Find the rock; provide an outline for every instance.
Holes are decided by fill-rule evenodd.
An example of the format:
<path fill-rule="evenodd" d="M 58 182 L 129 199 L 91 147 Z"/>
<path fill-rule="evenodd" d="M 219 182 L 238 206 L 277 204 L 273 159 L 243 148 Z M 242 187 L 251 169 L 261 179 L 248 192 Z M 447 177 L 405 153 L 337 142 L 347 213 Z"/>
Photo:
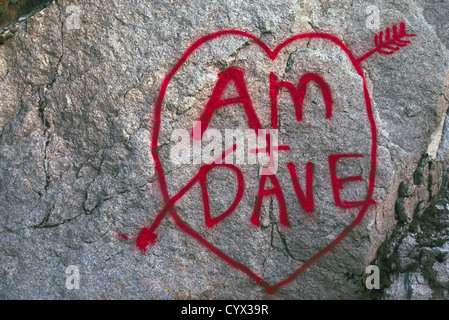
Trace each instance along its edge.
<path fill-rule="evenodd" d="M 0 116 L 0 225 L 0 298 L 13 299 L 344 299 L 383 298 L 416 299 L 447 298 L 445 249 L 447 208 L 446 181 L 448 128 L 446 114 L 448 106 L 448 57 L 445 19 L 440 18 L 440 6 L 418 2 L 370 3 L 380 8 L 380 26 L 374 30 L 367 28 L 367 5 L 342 1 L 265 1 L 257 4 L 240 1 L 165 1 L 99 2 L 59 0 L 4 29 L 0 54 L 1 111 Z M 169 195 L 173 197 L 200 170 L 200 164 L 175 164 L 169 156 L 176 142 L 171 139 L 175 128 L 190 133 L 194 121 L 200 117 L 217 84 L 219 74 L 236 78 L 240 75 L 239 68 L 261 126 L 266 129 L 271 123 L 270 79 L 297 84 L 302 75 L 313 74 L 305 96 L 302 119 L 299 123 L 287 88 L 278 95 L 279 142 L 291 149 L 280 152 L 277 176 L 285 199 L 290 228 L 282 212 L 282 201 L 275 196 L 263 196 L 258 221 L 254 211 L 261 178 L 258 165 L 238 165 L 246 186 L 236 209 L 222 221 L 214 220 L 238 199 L 238 171 L 225 166 L 209 170 L 205 184 L 210 200 L 211 220 L 205 218 L 203 203 L 204 192 L 197 183 L 173 206 L 178 215 L 169 212 L 156 230 L 142 234 L 156 243 L 145 246 L 145 255 L 135 246 L 143 227 L 150 228 L 165 205 L 161 172 L 153 157 L 160 158 Z M 155 124 L 157 100 L 165 78 L 193 42 L 210 33 L 229 29 L 245 31 L 272 48 L 295 35 L 313 32 L 328 33 L 341 40 L 341 45 L 324 38 L 292 42 L 272 61 L 256 43 L 240 35 L 224 35 L 199 46 L 172 77 L 161 103 L 161 121 L 156 154 L 150 140 Z M 412 41 L 393 55 L 373 54 L 362 61 L 359 70 L 344 48 L 359 59 L 375 47 L 374 35 L 403 21 Z M 224 134 L 226 129 L 249 129 L 248 110 L 233 105 L 215 111 L 209 126 Z M 381 289 L 368 291 L 363 282 L 367 264 L 380 265 Z M 68 289 L 66 283 L 68 266 L 77 266 L 80 276 L 80 289 Z M 313 162 L 313 208 L 306 188 L 307 163 Z M 297 277 L 270 293 L 271 288 L 310 261 L 310 266 Z M 211 244 L 243 267 L 235 268 L 211 250 Z M 339 208 L 335 177 L 346 178 Z M 246 102 L 232 84 L 223 94 L 223 98 L 240 96 Z M 249 270 L 269 283 L 269 287 L 248 276 Z M 306 202 L 294 187 L 294 171 Z M 326 83 L 332 96 L 332 115 L 326 91 Z M 346 202 L 360 202 L 352 208 L 344 208 Z M 275 181 L 269 177 L 265 189 L 271 188 Z M 372 112 L 366 101 L 369 92 Z M 369 179 L 375 167 L 375 181 Z M 376 153 L 375 166 L 370 155 Z M 368 202 L 373 181 L 372 200 Z M 337 169 L 332 171 L 332 158 Z"/>
<path fill-rule="evenodd" d="M 397 278 L 395 278 L 392 284 L 389 288 L 385 290 L 385 296 L 390 299 L 401 300 L 429 300 L 432 296 L 432 291 L 429 285 L 425 279 L 419 274 L 411 273 L 413 274 L 402 274 Z"/>
<path fill-rule="evenodd" d="M 410 218 L 400 220 L 395 231 L 382 245 L 376 258 L 372 263 L 380 266 L 380 272 L 383 284 L 383 290 L 378 292 L 368 292 L 369 297 L 375 299 L 447 299 L 448 282 L 447 277 L 447 255 L 449 247 L 449 209 L 448 174 L 447 169 L 444 174 L 438 176 L 441 183 L 438 194 L 433 193 L 429 200 L 421 200 L 418 195 L 414 195 L 415 203 L 422 204 L 415 207 L 402 207 L 403 215 Z M 423 177 L 422 182 L 426 184 L 425 189 L 429 190 L 433 189 L 426 182 L 433 181 L 431 172 L 442 167 L 447 168 L 447 163 L 435 162 L 428 162 L 426 166 L 431 167 Z M 428 193 L 424 198 L 429 199 Z M 416 187 L 421 189 L 422 185 Z"/>

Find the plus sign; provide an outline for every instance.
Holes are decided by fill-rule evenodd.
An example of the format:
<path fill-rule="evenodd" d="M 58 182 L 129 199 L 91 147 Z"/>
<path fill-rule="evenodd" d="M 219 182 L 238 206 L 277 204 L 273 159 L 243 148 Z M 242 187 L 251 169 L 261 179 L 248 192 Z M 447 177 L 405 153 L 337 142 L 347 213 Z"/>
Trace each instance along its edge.
<path fill-rule="evenodd" d="M 291 150 L 289 146 L 288 145 L 284 145 L 274 146 L 272 143 L 271 137 L 269 133 L 267 133 L 266 136 L 266 147 L 264 148 L 251 149 L 250 152 L 256 154 L 264 152 L 268 154 L 270 160 L 270 164 L 269 167 L 264 167 L 262 173 L 264 175 L 270 175 L 274 173 L 270 170 L 274 168 L 274 158 L 272 153 L 282 151 L 289 151 Z"/>

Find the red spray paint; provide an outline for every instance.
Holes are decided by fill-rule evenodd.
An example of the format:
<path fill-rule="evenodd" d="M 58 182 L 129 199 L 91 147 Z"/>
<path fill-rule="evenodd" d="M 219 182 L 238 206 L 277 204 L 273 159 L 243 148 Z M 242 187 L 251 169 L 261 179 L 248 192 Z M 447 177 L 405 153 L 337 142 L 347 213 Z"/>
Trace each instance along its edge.
<path fill-rule="evenodd" d="M 224 30 L 202 37 L 191 45 L 163 80 L 154 110 L 154 123 L 151 135 L 151 149 L 159 184 L 165 204 L 149 228 L 144 227 L 137 238 L 137 246 L 144 254 L 148 244 L 155 244 L 156 236 L 155 231 L 168 213 L 179 228 L 210 250 L 218 257 L 247 275 L 258 283 L 271 294 L 278 288 L 289 283 L 318 259 L 336 247 L 363 218 L 369 206 L 375 203 L 372 199 L 375 179 L 377 146 L 377 135 L 371 100 L 360 63 L 376 52 L 383 54 L 391 54 L 411 41 L 403 39 L 414 35 L 405 33 L 405 24 L 400 23 L 399 27 L 387 28 L 385 35 L 381 32 L 375 39 L 376 48 L 357 59 L 340 39 L 330 34 L 314 32 L 297 35 L 286 40 L 272 50 L 268 46 L 255 36 L 239 30 Z M 234 260 L 186 224 L 174 209 L 174 205 L 194 184 L 199 183 L 202 189 L 206 226 L 212 227 L 228 216 L 237 206 L 244 188 L 241 172 L 237 167 L 227 167 L 236 173 L 239 185 L 235 201 L 226 212 L 212 220 L 208 211 L 207 174 L 214 166 L 209 167 L 205 166 L 201 167 L 197 175 L 189 181 L 181 191 L 171 197 L 168 191 L 163 168 L 158 153 L 158 140 L 161 124 L 161 110 L 165 94 L 170 81 L 180 68 L 197 49 L 207 42 L 227 35 L 240 36 L 252 40 L 271 60 L 275 60 L 281 50 L 293 42 L 303 39 L 324 39 L 336 45 L 346 53 L 358 74 L 363 80 L 364 97 L 371 134 L 370 174 L 368 180 L 368 193 L 366 201 L 355 203 L 342 202 L 339 195 L 344 183 L 350 181 L 358 181 L 360 177 L 339 178 L 334 171 L 339 158 L 349 155 L 333 155 L 328 159 L 336 204 L 341 207 L 358 207 L 359 211 L 356 217 L 336 238 L 301 265 L 290 275 L 276 284 L 269 284 L 246 266 Z M 214 111 L 219 108 L 236 103 L 242 103 L 251 128 L 261 128 L 245 86 L 241 70 L 232 68 L 219 75 L 219 81 L 200 118 L 202 125 L 201 134 L 206 130 Z M 290 93 L 295 106 L 297 120 L 302 121 L 302 105 L 307 84 L 312 81 L 317 84 L 321 90 L 326 108 L 326 118 L 331 119 L 333 102 L 329 87 L 322 77 L 316 74 L 306 74 L 300 80 L 296 88 L 291 83 L 278 81 L 274 75 L 270 75 L 270 96 L 272 104 L 272 128 L 277 128 L 277 93 L 280 88 L 286 88 Z M 290 163 L 288 166 L 296 194 L 303 209 L 307 212 L 313 212 L 314 204 L 311 189 L 313 182 L 313 164 L 307 164 L 305 190 L 300 186 L 294 165 Z M 263 182 L 259 188 L 260 200 L 256 200 L 256 207 L 265 195 L 275 195 L 280 203 L 281 221 L 285 226 L 289 226 L 288 217 L 283 210 L 283 201 L 282 189 L 277 186 L 275 178 L 270 178 L 274 188 L 266 190 Z M 224 89 L 231 80 L 235 83 L 239 95 L 234 98 L 220 99 Z M 251 222 L 257 225 L 259 221 L 259 211 L 255 210 Z M 348 157 L 358 157 L 356 154 Z"/>

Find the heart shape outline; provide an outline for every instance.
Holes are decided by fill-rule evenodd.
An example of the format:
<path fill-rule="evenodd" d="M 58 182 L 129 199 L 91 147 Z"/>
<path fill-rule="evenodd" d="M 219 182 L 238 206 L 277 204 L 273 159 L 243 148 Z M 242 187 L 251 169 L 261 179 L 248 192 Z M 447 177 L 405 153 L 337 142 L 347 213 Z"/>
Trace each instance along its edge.
<path fill-rule="evenodd" d="M 155 236 L 154 232 L 168 212 L 177 226 L 183 231 L 199 242 L 231 266 L 243 272 L 271 294 L 277 289 L 291 282 L 317 260 L 340 244 L 343 240 L 360 222 L 363 218 L 370 205 L 375 203 L 372 199 L 375 181 L 377 146 L 377 131 L 372 108 L 371 98 L 366 84 L 366 80 L 360 65 L 364 59 L 357 59 L 346 45 L 337 37 L 327 33 L 314 32 L 298 34 L 287 39 L 272 50 L 262 41 L 252 34 L 238 30 L 223 30 L 202 37 L 191 44 L 176 64 L 165 77 L 161 85 L 158 98 L 154 110 L 154 125 L 151 132 L 151 151 L 155 165 L 155 170 L 166 206 L 156 217 L 149 229 L 144 228 L 141 233 L 154 244 Z M 158 141 L 161 123 L 162 104 L 168 85 L 173 77 L 188 58 L 192 54 L 203 44 L 225 35 L 235 35 L 251 39 L 256 44 L 274 61 L 282 49 L 298 39 L 326 39 L 339 46 L 349 57 L 356 71 L 362 79 L 367 116 L 371 126 L 371 167 L 369 177 L 368 194 L 366 199 L 355 219 L 346 227 L 340 233 L 336 238 L 325 247 L 320 250 L 295 270 L 292 274 L 272 286 L 246 266 L 236 261 L 227 255 L 182 221 L 179 215 L 173 208 L 174 203 L 180 198 L 181 191 L 171 199 L 169 195 L 164 172 L 158 153 Z M 193 178 L 182 190 L 189 189 L 197 180 Z"/>

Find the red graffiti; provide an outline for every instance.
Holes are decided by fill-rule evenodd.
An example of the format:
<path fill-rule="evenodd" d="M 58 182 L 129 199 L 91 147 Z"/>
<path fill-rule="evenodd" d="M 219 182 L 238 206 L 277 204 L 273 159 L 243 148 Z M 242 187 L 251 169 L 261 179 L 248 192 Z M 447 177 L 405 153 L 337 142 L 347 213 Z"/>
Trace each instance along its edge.
<path fill-rule="evenodd" d="M 304 194 L 303 190 L 300 184 L 299 184 L 295 165 L 290 162 L 287 166 L 289 170 L 294 188 L 296 194 L 299 202 L 304 211 L 310 213 L 314 212 L 314 206 L 313 189 L 312 191 L 313 185 L 313 163 L 309 162 L 306 166 L 306 194 Z"/>
<path fill-rule="evenodd" d="M 251 223 L 259 227 L 260 210 L 261 210 L 262 201 L 265 196 L 274 195 L 277 199 L 279 203 L 280 219 L 281 224 L 285 226 L 290 226 L 287 213 L 287 209 L 282 189 L 278 180 L 275 175 L 262 175 L 261 181 L 259 187 L 258 193 L 256 197 L 256 202 L 254 208 L 253 214 L 251 218 Z M 265 185 L 268 178 L 272 182 L 273 188 L 269 189 L 265 189 Z"/>
<path fill-rule="evenodd" d="M 136 240 L 137 247 L 145 254 L 148 244 L 155 244 L 156 240 L 155 232 L 166 215 L 170 215 L 176 225 L 182 230 L 230 265 L 244 273 L 254 280 L 271 294 L 278 288 L 291 282 L 314 262 L 337 246 L 361 221 L 369 207 L 376 203 L 372 198 L 374 187 L 376 169 L 377 135 L 371 100 L 360 63 L 376 52 L 389 55 L 410 42 L 403 38 L 415 35 L 405 33 L 405 24 L 400 23 L 399 27 L 388 28 L 385 35 L 381 32 L 375 39 L 376 48 L 357 59 L 346 45 L 338 38 L 329 34 L 316 32 L 300 34 L 287 39 L 272 50 L 268 46 L 255 36 L 245 32 L 236 30 L 227 30 L 214 33 L 201 38 L 191 45 L 176 64 L 164 78 L 154 110 L 154 122 L 151 134 L 151 149 L 159 184 L 164 200 L 164 206 L 150 226 L 142 229 Z M 170 196 L 165 179 L 165 175 L 158 152 L 158 142 L 161 125 L 161 110 L 167 88 L 171 80 L 181 67 L 197 49 L 206 43 L 228 35 L 238 36 L 249 39 L 272 60 L 276 59 L 280 51 L 293 42 L 304 39 L 324 39 L 337 46 L 347 55 L 357 73 L 363 81 L 363 93 L 371 135 L 370 170 L 368 180 L 368 192 L 365 200 L 352 202 L 342 201 L 340 194 L 346 183 L 364 180 L 359 176 L 339 177 L 336 172 L 338 161 L 344 158 L 361 158 L 361 155 L 347 154 L 335 154 L 329 156 L 328 161 L 331 185 L 336 206 L 342 208 L 359 208 L 358 213 L 354 220 L 331 242 L 316 253 L 287 277 L 275 284 L 270 284 L 246 266 L 234 260 L 186 224 L 173 207 L 197 182 L 201 188 L 205 223 L 208 228 L 212 228 L 233 213 L 241 200 L 245 189 L 243 175 L 239 168 L 230 164 L 220 164 L 227 154 L 234 152 L 237 146 L 225 151 L 213 164 L 201 166 L 197 174 L 175 195 Z M 200 118 L 201 128 L 199 138 L 201 138 L 216 110 L 238 104 L 242 105 L 250 128 L 261 129 L 261 124 L 256 114 L 244 80 L 244 72 L 236 68 L 229 68 L 218 75 L 218 80 Z M 320 75 L 313 73 L 306 74 L 301 77 L 296 87 L 291 82 L 279 81 L 274 73 L 270 73 L 270 85 L 269 92 L 271 103 L 271 127 L 275 130 L 278 126 L 277 100 L 278 92 L 281 88 L 287 89 L 294 104 L 297 121 L 303 121 L 303 104 L 308 84 L 312 82 L 319 86 L 325 105 L 325 118 L 332 122 L 333 110 L 332 94 L 328 84 Z M 208 174 L 217 167 L 225 168 L 236 175 L 238 187 L 233 203 L 223 214 L 211 218 L 207 185 Z M 313 182 L 314 166 L 312 162 L 308 162 L 305 167 L 297 167 L 291 162 L 287 165 L 295 193 L 302 210 L 311 214 L 315 209 L 313 190 Z M 280 222 L 286 227 L 290 226 L 285 200 L 281 186 L 275 174 L 271 175 L 262 175 L 250 222 L 255 225 L 259 225 L 261 204 L 265 197 L 274 197 L 278 202 L 279 206 Z M 232 98 L 222 99 L 226 86 L 232 82 L 236 86 L 238 95 Z M 273 151 L 268 134 L 266 148 L 253 150 L 254 153 L 265 152 L 271 157 Z M 287 146 L 278 146 L 275 151 L 287 151 L 291 149 Z M 272 188 L 266 188 L 266 181 L 270 180 Z"/>
<path fill-rule="evenodd" d="M 277 113 L 277 98 L 279 89 L 284 88 L 288 89 L 290 93 L 295 106 L 296 116 L 298 122 L 302 121 L 303 114 L 302 107 L 307 88 L 308 83 L 313 81 L 318 85 L 322 92 L 326 108 L 326 119 L 332 118 L 332 108 L 333 102 L 330 89 L 328 85 L 321 76 L 311 73 L 306 74 L 301 77 L 296 88 L 292 83 L 285 81 L 278 81 L 276 76 L 274 73 L 270 73 L 270 91 L 272 128 L 276 129 L 278 125 Z"/>
<path fill-rule="evenodd" d="M 150 242 L 153 246 L 156 242 L 156 238 L 157 238 L 156 234 L 155 234 L 148 229 L 144 227 L 141 231 L 136 240 L 136 246 L 141 250 L 142 254 L 145 254 L 146 250 L 146 248 Z"/>
<path fill-rule="evenodd" d="M 236 68 L 229 68 L 224 72 L 219 74 L 218 78 L 218 82 L 215 87 L 211 97 L 207 103 L 203 114 L 201 115 L 199 124 L 201 127 L 199 138 L 202 138 L 204 132 L 208 126 L 213 113 L 216 109 L 235 104 L 240 103 L 243 105 L 248 121 L 250 128 L 256 129 L 260 129 L 262 128 L 259 120 L 255 112 L 246 86 L 244 81 L 243 72 Z M 222 100 L 221 97 L 225 89 L 231 80 L 234 82 L 239 94 L 237 97 Z"/>
<path fill-rule="evenodd" d="M 129 240 L 127 235 L 121 233 L 117 233 L 117 238 L 127 240 Z"/>
<path fill-rule="evenodd" d="M 375 47 L 374 49 L 368 52 L 359 59 L 360 63 L 361 62 L 366 59 L 373 54 L 377 52 L 382 54 L 391 55 L 396 51 L 410 43 L 410 40 L 403 39 L 407 37 L 413 37 L 417 35 L 413 34 L 407 34 L 405 30 L 406 26 L 402 21 L 399 26 L 399 31 L 397 25 L 393 26 L 393 30 L 391 35 L 391 28 L 386 28 L 385 35 L 383 31 L 374 37 Z"/>
<path fill-rule="evenodd" d="M 338 155 L 329 155 L 329 164 L 330 174 L 333 192 L 334 197 L 336 206 L 343 208 L 355 208 L 364 204 L 366 201 L 360 202 L 346 202 L 348 201 L 343 202 L 341 201 L 340 192 L 344 187 L 344 183 L 352 181 L 363 181 L 363 178 L 360 176 L 353 176 L 342 178 L 338 178 L 336 172 L 336 167 L 337 161 L 343 158 L 361 158 L 363 155 L 342 154 Z M 369 199 L 371 204 L 375 204 L 375 201 L 373 199 Z"/>
<path fill-rule="evenodd" d="M 239 203 L 243 196 L 244 186 L 244 180 L 243 175 L 238 167 L 234 165 L 228 164 L 215 164 L 202 166 L 199 172 L 199 183 L 201 187 L 203 198 L 203 202 L 205 214 L 205 223 L 208 228 L 212 227 L 216 224 L 224 219 L 233 212 Z M 209 201 L 209 197 L 207 187 L 207 175 L 211 169 L 220 166 L 225 167 L 233 170 L 237 175 L 238 185 L 238 189 L 237 194 L 234 201 L 230 207 L 222 214 L 212 219 L 210 213 Z"/>

